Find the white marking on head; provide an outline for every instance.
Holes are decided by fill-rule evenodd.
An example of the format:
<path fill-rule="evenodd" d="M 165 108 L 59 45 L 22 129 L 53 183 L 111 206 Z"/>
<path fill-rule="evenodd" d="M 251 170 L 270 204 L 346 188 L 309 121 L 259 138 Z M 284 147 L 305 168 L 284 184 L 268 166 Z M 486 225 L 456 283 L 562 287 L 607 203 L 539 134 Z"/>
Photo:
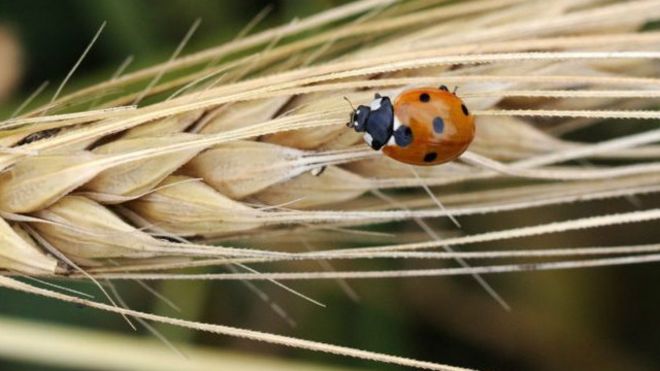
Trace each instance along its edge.
<path fill-rule="evenodd" d="M 386 145 L 389 146 L 397 146 L 396 143 L 394 136 L 391 136 Z"/>
<path fill-rule="evenodd" d="M 367 132 L 366 132 L 363 137 L 366 143 L 370 146 L 372 145 L 373 139 L 371 135 Z"/>
<path fill-rule="evenodd" d="M 370 107 L 371 110 L 374 111 L 379 109 L 381 105 L 382 98 L 378 98 L 376 99 L 375 99 L 371 102 Z"/>
<path fill-rule="evenodd" d="M 359 108 L 355 110 L 355 112 L 354 117 L 358 117 L 358 116 L 360 112 L 361 108 Z M 356 119 L 353 123 L 353 127 L 356 128 L 358 127 L 358 120 Z"/>
<path fill-rule="evenodd" d="M 402 125 L 398 118 L 394 114 L 393 126 L 393 130 L 395 131 Z"/>

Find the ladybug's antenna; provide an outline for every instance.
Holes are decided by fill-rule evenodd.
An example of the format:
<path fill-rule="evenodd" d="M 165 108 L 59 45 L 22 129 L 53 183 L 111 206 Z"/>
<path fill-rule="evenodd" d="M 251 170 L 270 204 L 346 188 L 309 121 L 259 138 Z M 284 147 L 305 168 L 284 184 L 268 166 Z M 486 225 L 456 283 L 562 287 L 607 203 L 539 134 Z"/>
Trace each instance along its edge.
<path fill-rule="evenodd" d="M 353 113 L 351 117 L 351 120 L 353 120 L 353 118 L 357 111 L 356 110 L 350 100 L 345 96 L 342 98 L 347 101 L 351 108 Z M 346 127 L 352 127 L 353 122 L 347 122 L 346 125 Z"/>
<path fill-rule="evenodd" d="M 453 88 L 452 94 L 454 94 L 455 95 L 457 91 L 458 87 L 459 86 L 454 86 L 454 90 Z"/>
<path fill-rule="evenodd" d="M 352 111 L 355 112 L 356 110 L 350 100 L 345 96 L 342 98 L 347 101 L 351 107 Z"/>

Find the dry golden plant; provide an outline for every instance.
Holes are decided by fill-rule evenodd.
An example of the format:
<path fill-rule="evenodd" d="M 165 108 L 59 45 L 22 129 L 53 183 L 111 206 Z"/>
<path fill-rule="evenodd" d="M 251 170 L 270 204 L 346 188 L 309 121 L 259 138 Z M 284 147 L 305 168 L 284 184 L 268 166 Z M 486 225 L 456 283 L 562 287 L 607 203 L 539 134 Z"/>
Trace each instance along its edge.
<path fill-rule="evenodd" d="M 167 62 L 127 74 L 124 62 L 110 80 L 61 96 L 63 84 L 49 103 L 0 123 L 0 286 L 93 307 L 134 318 L 329 353 L 436 370 L 460 368 L 253 331 L 159 316 L 110 304 L 19 281 L 15 277 L 133 280 L 267 280 L 284 287 L 280 281 L 458 275 L 472 275 L 499 300 L 480 274 L 655 262 L 660 261 L 660 244 L 546 249 L 521 248 L 509 250 L 460 252 L 453 249 L 466 245 L 660 219 L 660 209 L 646 209 L 538 224 L 528 220 L 516 228 L 465 235 L 430 230 L 423 219 L 485 214 L 660 192 L 660 128 L 588 143 L 565 140 L 565 134 L 615 119 L 623 125 L 634 120 L 658 120 L 660 113 L 651 109 L 660 95 L 658 73 L 660 32 L 641 30 L 660 16 L 660 0 L 619 2 L 584 0 L 523 1 L 361 0 L 250 36 L 248 26 L 234 41 L 186 56 L 178 56 L 196 25 Z M 344 126 L 351 111 L 344 97 L 357 104 L 366 104 L 376 92 L 393 96 L 409 86 L 455 85 L 477 119 L 477 138 L 469 151 L 452 164 L 412 170 L 365 147 L 360 136 Z M 456 259 L 462 267 L 381 271 L 306 271 L 297 266 L 307 260 L 373 260 Z M 362 229 L 372 223 L 416 221 L 426 234 L 405 231 L 387 244 L 379 234 Z M 229 274 L 182 274 L 180 268 L 224 266 Z M 263 262 L 281 264 L 282 271 L 265 273 L 253 269 Z M 474 258 L 505 260 L 494 265 L 467 265 Z M 304 241 L 313 239 L 316 251 L 306 251 Z M 357 247 L 338 249 L 337 241 L 347 241 Z"/>

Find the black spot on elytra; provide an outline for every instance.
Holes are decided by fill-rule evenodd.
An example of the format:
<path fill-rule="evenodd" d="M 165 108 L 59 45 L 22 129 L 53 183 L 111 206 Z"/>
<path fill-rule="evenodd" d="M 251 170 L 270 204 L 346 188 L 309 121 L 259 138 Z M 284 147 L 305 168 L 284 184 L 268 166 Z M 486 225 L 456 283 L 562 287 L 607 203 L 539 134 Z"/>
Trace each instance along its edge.
<path fill-rule="evenodd" d="M 421 93 L 419 97 L 420 101 L 425 103 L 430 101 L 430 97 L 428 93 Z"/>
<path fill-rule="evenodd" d="M 433 162 L 437 157 L 437 153 L 435 152 L 428 152 L 424 157 L 424 162 Z"/>
<path fill-rule="evenodd" d="M 464 104 L 461 104 L 461 108 L 463 113 L 464 113 L 464 115 L 468 116 L 469 114 L 469 112 L 467 108 Z"/>
<path fill-rule="evenodd" d="M 394 131 L 393 135 L 395 140 L 395 142 L 398 146 L 405 147 L 411 144 L 413 140 L 413 134 L 412 130 L 409 126 L 402 125 L 398 129 Z"/>
<path fill-rule="evenodd" d="M 435 117 L 433 120 L 433 128 L 436 133 L 441 134 L 443 133 L 444 129 L 444 120 L 440 117 Z"/>

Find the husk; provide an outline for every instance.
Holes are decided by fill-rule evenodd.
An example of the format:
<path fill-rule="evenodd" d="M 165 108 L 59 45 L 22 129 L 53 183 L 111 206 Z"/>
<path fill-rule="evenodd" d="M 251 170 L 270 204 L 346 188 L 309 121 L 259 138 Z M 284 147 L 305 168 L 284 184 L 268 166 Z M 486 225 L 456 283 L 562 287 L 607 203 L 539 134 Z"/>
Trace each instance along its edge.
<path fill-rule="evenodd" d="M 3 246 L 0 250 L 0 270 L 4 270 L 18 272 L 29 275 L 51 275 L 56 273 L 58 264 L 56 260 L 42 252 L 27 234 L 20 226 L 16 225 L 12 226 L 0 218 L 0 246 Z"/>
<path fill-rule="evenodd" d="M 85 185 L 84 190 L 98 194 L 99 201 L 108 201 L 109 196 L 105 198 L 101 195 L 121 196 L 127 199 L 138 197 L 152 189 L 170 174 L 193 158 L 203 148 L 195 148 L 190 150 L 154 157 L 141 161 L 136 161 L 110 168 L 98 174 L 89 182 Z M 157 137 L 137 137 L 114 141 L 96 148 L 93 152 L 102 155 L 112 155 L 132 152 L 138 150 L 157 148 L 195 138 L 194 134 L 180 133 Z"/>
<path fill-rule="evenodd" d="M 104 169 L 97 164 L 98 156 L 88 152 L 80 152 L 75 154 L 61 155 L 45 155 L 27 158 L 15 165 L 11 169 L 0 174 L 0 209 L 6 212 L 19 213 L 33 212 L 48 207 L 59 199 L 88 181 Z"/>
<path fill-rule="evenodd" d="M 240 203 L 226 197 L 201 181 L 182 176 L 170 176 L 161 183 L 159 190 L 130 203 L 129 207 L 146 221 L 171 234 L 181 236 L 214 236 L 226 234 L 235 234 L 240 232 L 257 228 L 262 224 L 255 220 L 258 215 L 257 211 Z"/>
<path fill-rule="evenodd" d="M 256 199 L 267 205 L 276 205 L 285 204 L 289 207 L 302 208 L 308 208 L 337 203 L 355 198 L 367 191 L 370 187 L 370 182 L 350 172 L 334 166 L 328 166 L 320 176 L 316 176 L 308 172 L 286 182 L 276 184 L 254 195 Z"/>
<path fill-rule="evenodd" d="M 235 141 L 208 150 L 197 156 L 183 168 L 182 172 L 190 176 L 202 178 L 204 181 L 223 194 L 234 199 L 241 199 L 265 189 L 273 185 L 289 180 L 307 170 L 304 159 L 304 152 L 283 146 L 259 142 L 245 141 Z"/>
<path fill-rule="evenodd" d="M 66 196 L 46 209 L 35 213 L 35 216 L 48 222 L 32 223 L 33 227 L 52 245 L 72 258 L 95 259 L 126 257 L 139 258 L 157 256 L 154 247 L 161 245 L 158 241 L 146 233 L 126 223 L 101 205 L 84 197 L 76 196 Z"/>

